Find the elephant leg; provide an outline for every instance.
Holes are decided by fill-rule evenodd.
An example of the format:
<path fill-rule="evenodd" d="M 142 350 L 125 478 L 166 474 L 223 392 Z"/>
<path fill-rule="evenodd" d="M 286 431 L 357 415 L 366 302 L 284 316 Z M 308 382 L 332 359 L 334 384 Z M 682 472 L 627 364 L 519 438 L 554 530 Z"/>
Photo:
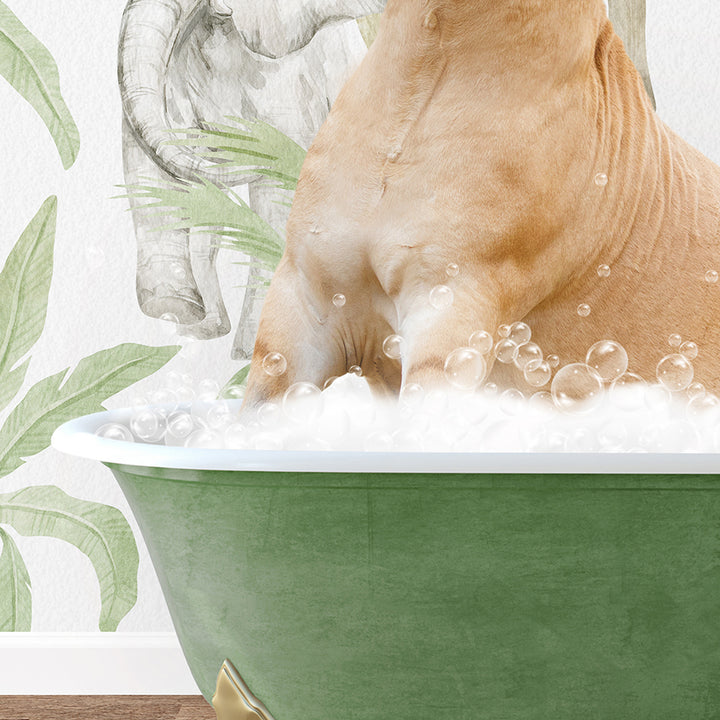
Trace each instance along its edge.
<path fill-rule="evenodd" d="M 156 230 L 166 222 L 159 211 L 152 209 L 143 209 L 144 202 L 130 197 L 130 204 L 135 228 L 137 247 L 136 293 L 140 308 L 148 316 L 158 318 L 164 315 L 171 315 L 180 323 L 188 324 L 197 322 L 205 318 L 205 309 L 202 296 L 196 284 L 191 265 L 187 230 Z M 124 121 L 123 126 L 123 152 L 125 180 L 127 185 L 148 184 L 159 184 L 171 180 L 144 152 Z"/>
<path fill-rule="evenodd" d="M 211 232 L 195 231 L 190 231 L 189 236 L 190 258 L 193 275 L 199 291 L 202 297 L 206 313 L 204 318 L 200 322 L 190 325 L 181 326 L 179 330 L 180 334 L 201 339 L 210 339 L 224 336 L 229 332 L 231 327 L 228 315 L 223 300 L 216 268 L 216 260 L 218 252 L 219 237 Z"/>
<path fill-rule="evenodd" d="M 617 33 L 623 41 L 629 56 L 635 65 L 643 80 L 645 87 L 654 107 L 656 106 L 648 65 L 646 45 L 646 0 L 608 0 L 609 12 L 610 19 Z"/>

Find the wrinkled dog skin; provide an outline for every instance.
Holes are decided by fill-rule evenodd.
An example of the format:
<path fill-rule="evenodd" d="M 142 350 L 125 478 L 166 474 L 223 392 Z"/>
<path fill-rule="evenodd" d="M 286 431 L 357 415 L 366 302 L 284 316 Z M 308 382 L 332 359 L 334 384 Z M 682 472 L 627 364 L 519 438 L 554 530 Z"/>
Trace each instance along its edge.
<path fill-rule="evenodd" d="M 608 19 L 603 0 L 389 0 L 376 42 L 337 100 L 307 155 L 289 221 L 286 253 L 273 280 L 260 323 L 246 401 L 249 407 L 280 394 L 296 380 L 322 384 L 357 363 L 377 394 L 396 394 L 402 382 L 442 384 L 444 358 L 479 328 L 494 332 L 499 325 L 525 319 L 544 352 L 559 354 L 563 363 L 582 361 L 589 346 L 600 339 L 615 339 L 628 350 L 632 369 L 651 379 L 672 332 L 699 343 L 701 351 L 695 365 L 697 379 L 718 391 L 719 287 L 703 281 L 706 272 L 717 265 L 720 169 L 667 128 L 656 115 L 640 77 Z M 407 350 L 402 365 L 384 356 L 381 342 L 394 331 L 406 338 Z M 281 352 L 289 361 L 286 374 L 270 378 L 260 367 L 267 352 Z M 431 288 L 446 283 L 454 292 L 454 304 L 439 311 L 427 302 Z M 493 379 L 505 384 L 514 381 L 508 366 L 494 366 Z M 338 291 L 347 297 L 346 305 L 336 309 L 331 299 Z M 598 277 L 599 264 L 612 266 L 610 278 Z M 446 276 L 448 263 L 460 265 L 458 277 Z M 585 302 L 591 315 L 580 318 L 576 308 Z M 599 174 L 607 175 L 607 185 L 595 181 Z"/>

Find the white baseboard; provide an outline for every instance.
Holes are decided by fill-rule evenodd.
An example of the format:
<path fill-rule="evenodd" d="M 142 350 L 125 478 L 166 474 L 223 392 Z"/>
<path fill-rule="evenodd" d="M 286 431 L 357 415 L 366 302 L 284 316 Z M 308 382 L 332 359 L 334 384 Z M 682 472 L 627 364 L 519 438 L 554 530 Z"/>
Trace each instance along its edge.
<path fill-rule="evenodd" d="M 191 675 L 175 633 L 7 633 L 0 633 L 0 695 L 198 695 L 199 690 Z"/>

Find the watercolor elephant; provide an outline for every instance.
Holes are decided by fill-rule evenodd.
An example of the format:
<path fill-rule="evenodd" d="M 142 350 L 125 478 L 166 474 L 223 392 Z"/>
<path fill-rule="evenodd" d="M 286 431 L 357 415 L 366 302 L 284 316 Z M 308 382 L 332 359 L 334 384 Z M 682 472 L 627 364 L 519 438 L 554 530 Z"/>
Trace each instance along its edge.
<path fill-rule="evenodd" d="M 306 157 L 288 224 L 286 251 L 273 279 L 262 314 L 245 403 L 251 407 L 280 395 L 295 381 L 323 384 L 357 364 L 376 393 L 396 395 L 403 383 L 442 384 L 444 362 L 453 349 L 467 345 L 471 333 L 525 320 L 545 354 L 557 353 L 564 363 L 582 361 L 593 342 L 612 338 L 628 349 L 633 369 L 650 379 L 674 332 L 701 344 L 695 376 L 709 388 L 720 389 L 720 367 L 713 349 L 720 345 L 720 294 L 717 289 L 720 168 L 672 132 L 655 113 L 641 77 L 610 22 L 603 0 L 501 0 L 469 3 L 458 0 L 389 0 L 375 41 L 362 64 L 340 94 Z M 403 362 L 383 353 L 383 340 L 395 332 L 405 339 Z M 490 358 L 491 380 L 514 386 L 513 368 Z M 261 367 L 269 352 L 285 355 L 288 371 L 272 376 Z M 433 303 L 432 291 L 443 286 L 452 302 Z M 341 308 L 331 302 L 337 292 L 347 299 Z"/>
<path fill-rule="evenodd" d="M 341 22 L 382 10 L 382 0 L 240 0 L 228 6 L 220 0 L 130 0 L 124 12 L 119 43 L 119 80 L 124 113 L 123 138 L 125 180 L 129 186 L 148 180 L 156 182 L 205 179 L 227 188 L 247 184 L 250 208 L 274 228 L 285 228 L 289 204 L 277 203 L 277 191 L 251 172 L 229 173 L 190 149 L 172 144 L 169 129 L 200 127 L 234 116 L 270 123 L 306 149 L 324 121 L 337 92 L 365 54 L 366 47 L 355 22 Z M 175 317 L 185 333 L 203 339 L 222 336 L 231 329 L 215 267 L 217 244 L 213 235 L 176 229 L 157 230 L 158 220 L 138 211 L 139 201 L 131 199 L 137 239 L 137 295 L 141 310 L 153 317 Z M 263 294 L 249 287 L 246 296 L 232 355 L 239 358 L 250 357 Z"/>

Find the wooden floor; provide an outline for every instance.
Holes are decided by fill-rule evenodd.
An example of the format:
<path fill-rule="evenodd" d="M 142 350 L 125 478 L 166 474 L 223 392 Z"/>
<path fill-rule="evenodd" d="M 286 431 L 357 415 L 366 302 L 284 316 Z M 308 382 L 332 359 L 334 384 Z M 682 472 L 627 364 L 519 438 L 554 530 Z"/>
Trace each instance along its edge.
<path fill-rule="evenodd" d="M 0 696 L 0 720 L 215 720 L 216 716 L 214 710 L 201 696 Z"/>

